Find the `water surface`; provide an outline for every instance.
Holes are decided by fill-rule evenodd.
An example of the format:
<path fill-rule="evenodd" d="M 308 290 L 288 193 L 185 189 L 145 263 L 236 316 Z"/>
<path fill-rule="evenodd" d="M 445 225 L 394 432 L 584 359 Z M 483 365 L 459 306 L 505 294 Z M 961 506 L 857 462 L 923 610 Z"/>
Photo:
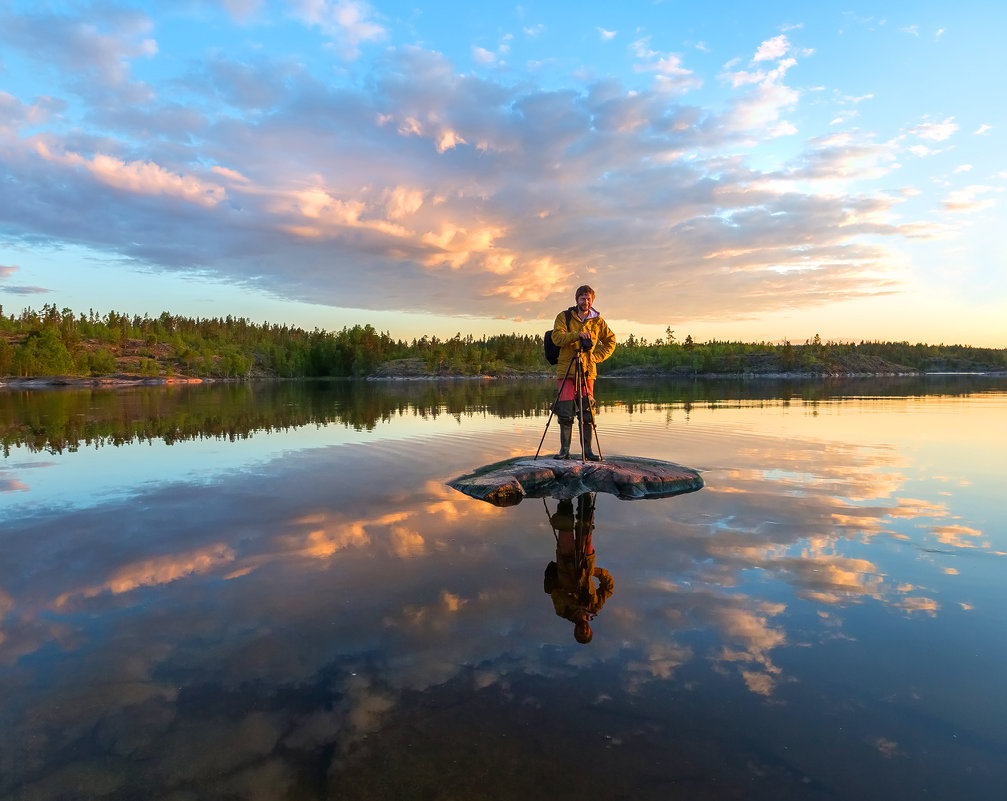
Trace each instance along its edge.
<path fill-rule="evenodd" d="M 876 381 L 653 384 L 599 381 L 602 452 L 666 459 L 703 471 L 703 491 L 649 502 L 594 497 L 594 559 L 613 579 L 614 591 L 592 621 L 593 641 L 581 645 L 545 590 L 544 576 L 557 551 L 554 499 L 498 508 L 452 491 L 444 482 L 484 464 L 536 451 L 553 394 L 548 382 L 353 383 L 0 393 L 4 457 L 0 464 L 0 789 L 1 798 L 675 799 L 994 798 L 1007 781 L 1007 704 L 1001 677 L 1007 657 L 1003 479 L 1007 379 L 949 377 Z M 544 450 L 557 446 L 554 421 Z"/>

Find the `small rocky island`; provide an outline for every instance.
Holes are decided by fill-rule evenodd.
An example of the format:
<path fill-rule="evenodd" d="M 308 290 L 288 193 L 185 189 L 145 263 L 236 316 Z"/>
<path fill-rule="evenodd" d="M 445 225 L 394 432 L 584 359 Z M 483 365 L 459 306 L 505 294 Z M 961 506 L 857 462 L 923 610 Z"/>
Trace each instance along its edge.
<path fill-rule="evenodd" d="M 586 492 L 605 492 L 624 499 L 663 498 L 699 490 L 705 485 L 698 471 L 669 462 L 639 457 L 616 456 L 597 462 L 584 462 L 576 458 L 562 460 L 550 457 L 521 456 L 479 468 L 473 472 L 448 482 L 448 486 L 472 497 L 500 506 L 516 505 L 525 497 L 565 499 L 572 498 Z"/>

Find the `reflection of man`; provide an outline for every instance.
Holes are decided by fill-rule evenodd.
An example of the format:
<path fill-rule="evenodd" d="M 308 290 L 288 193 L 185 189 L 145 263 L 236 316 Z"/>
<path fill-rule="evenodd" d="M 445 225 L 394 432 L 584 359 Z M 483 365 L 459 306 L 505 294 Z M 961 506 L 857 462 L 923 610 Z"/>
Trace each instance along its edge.
<path fill-rule="evenodd" d="M 559 392 L 555 410 L 559 421 L 561 446 L 556 458 L 569 459 L 573 423 L 576 416 L 579 420 L 582 411 L 581 434 L 584 446 L 583 455 L 585 460 L 597 461 L 601 458 L 591 450 L 594 429 L 593 404 L 594 381 L 597 375 L 597 364 L 610 356 L 616 348 L 615 335 L 601 316 L 593 307 L 596 292 L 585 284 L 575 291 L 576 306 L 557 314 L 551 336 L 555 345 L 561 348 L 557 366 Z M 578 396 L 574 358 L 583 369 L 583 379 Z M 589 401 L 581 407 L 581 399 L 586 397 Z"/>
<path fill-rule="evenodd" d="M 577 642 L 585 644 L 591 641 L 593 634 L 589 621 L 595 617 L 614 590 L 614 582 L 608 571 L 595 566 L 595 553 L 592 542 L 594 499 L 590 492 L 579 496 L 576 518 L 571 500 L 560 500 L 557 512 L 549 518 L 557 538 L 556 561 L 550 562 L 545 571 L 544 590 L 551 596 L 556 614 L 574 623 L 574 635 Z M 598 578 L 598 586 L 593 582 Z"/>

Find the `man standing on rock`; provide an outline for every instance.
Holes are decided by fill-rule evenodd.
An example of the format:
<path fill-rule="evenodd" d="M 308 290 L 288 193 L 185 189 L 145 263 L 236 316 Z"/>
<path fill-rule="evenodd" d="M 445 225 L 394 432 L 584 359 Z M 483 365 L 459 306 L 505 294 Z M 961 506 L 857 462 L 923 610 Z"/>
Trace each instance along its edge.
<path fill-rule="evenodd" d="M 555 319 L 552 335 L 553 343 L 561 349 L 557 365 L 559 392 L 555 410 L 560 426 L 560 449 L 555 458 L 569 459 L 574 418 L 581 420 L 581 432 L 584 460 L 599 461 L 601 457 L 592 451 L 594 432 L 594 384 L 597 374 L 597 364 L 611 356 L 616 346 L 615 336 L 605 321 L 594 307 L 595 292 L 590 286 L 582 285 L 575 292 L 576 305 L 559 313 Z M 581 371 L 580 397 L 577 397 L 578 371 Z"/>

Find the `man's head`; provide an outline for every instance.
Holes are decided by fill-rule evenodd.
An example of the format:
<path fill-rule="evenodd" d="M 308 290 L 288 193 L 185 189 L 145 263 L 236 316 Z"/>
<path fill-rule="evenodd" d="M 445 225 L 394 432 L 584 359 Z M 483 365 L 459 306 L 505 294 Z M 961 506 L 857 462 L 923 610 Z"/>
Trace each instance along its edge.
<path fill-rule="evenodd" d="M 590 302 L 593 303 L 596 294 L 592 287 L 588 285 L 582 285 L 576 289 L 575 294 L 575 299 L 579 299 L 581 295 L 587 294 L 586 295 L 590 296 Z"/>
<path fill-rule="evenodd" d="M 579 311 L 582 315 L 592 308 L 595 296 L 594 290 L 589 285 L 583 285 L 578 287 L 575 293 L 576 304 Z"/>

